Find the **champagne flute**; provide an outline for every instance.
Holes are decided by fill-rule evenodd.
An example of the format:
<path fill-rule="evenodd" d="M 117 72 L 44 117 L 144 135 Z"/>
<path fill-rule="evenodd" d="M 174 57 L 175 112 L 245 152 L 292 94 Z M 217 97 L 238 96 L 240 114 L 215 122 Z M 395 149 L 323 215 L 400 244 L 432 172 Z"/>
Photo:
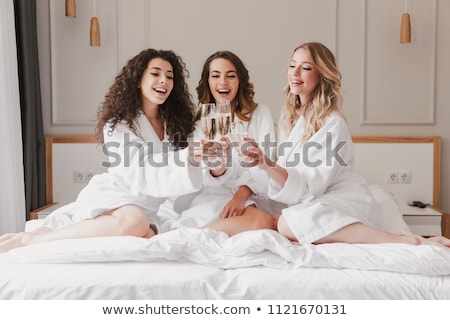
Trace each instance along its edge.
<path fill-rule="evenodd" d="M 244 144 L 244 139 L 248 134 L 243 122 L 239 121 L 235 122 L 233 122 L 231 128 L 231 137 L 233 144 L 234 147 L 238 155 L 242 156 L 243 155 L 242 148 Z"/>
<path fill-rule="evenodd" d="M 222 136 L 226 136 L 230 132 L 231 116 L 231 106 L 229 101 L 227 100 L 220 100 L 216 102 L 216 103 L 218 115 L 218 120 L 219 134 Z"/>
<path fill-rule="evenodd" d="M 217 134 L 218 128 L 218 118 L 217 107 L 215 103 L 205 103 L 201 105 L 201 127 L 205 138 L 209 142 L 204 146 L 202 146 L 202 155 L 208 155 L 203 153 L 213 142 Z M 207 160 L 207 169 L 217 169 L 219 166 L 215 163 L 211 162 L 211 160 Z"/>
<path fill-rule="evenodd" d="M 214 140 L 218 130 L 218 117 L 216 104 L 212 103 L 201 104 L 201 126 L 203 131 L 204 137 L 208 140 Z"/>
<path fill-rule="evenodd" d="M 236 121 L 238 122 L 233 122 L 231 128 L 231 135 L 233 144 L 235 149 L 240 157 L 244 157 L 245 155 L 243 148 L 250 145 L 244 140 L 248 136 L 247 127 L 244 122 L 240 121 Z M 252 178 L 250 168 L 247 166 L 248 162 L 242 161 L 241 160 L 241 165 L 242 167 L 246 167 L 248 175 L 248 180 L 252 182 Z"/>

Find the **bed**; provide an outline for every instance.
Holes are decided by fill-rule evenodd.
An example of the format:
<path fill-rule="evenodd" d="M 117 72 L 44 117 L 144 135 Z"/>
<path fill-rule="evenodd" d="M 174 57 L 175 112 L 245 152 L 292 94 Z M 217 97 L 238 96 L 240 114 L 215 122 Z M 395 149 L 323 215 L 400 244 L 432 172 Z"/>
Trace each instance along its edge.
<path fill-rule="evenodd" d="M 450 249 L 433 246 L 414 246 L 402 244 L 376 244 L 354 245 L 337 243 L 316 246 L 295 244 L 271 230 L 259 230 L 242 233 L 230 238 L 222 233 L 211 230 L 183 228 L 168 231 L 149 239 L 130 237 L 105 237 L 54 241 L 16 249 L 0 255 L 0 299 L 29 299 L 176 300 L 198 300 L 213 299 L 236 300 L 259 300 L 374 299 L 450 299 Z M 439 208 L 440 137 L 354 137 L 358 156 L 365 161 L 356 162 L 355 169 L 367 177 L 372 192 L 382 210 L 384 229 L 399 233 L 409 233 L 410 229 L 403 218 L 402 204 L 420 194 L 423 201 Z M 55 171 L 55 144 L 60 143 L 80 143 L 79 139 L 60 138 L 50 140 L 48 159 L 52 189 L 59 188 Z M 412 183 L 387 183 L 385 177 L 392 172 L 405 171 L 412 175 Z M 396 149 L 400 154 L 382 152 L 378 149 L 381 145 Z M 176 219 L 172 211 L 163 209 L 161 213 L 167 220 Z M 27 228 L 32 228 L 39 224 L 39 220 L 27 221 Z M 47 198 L 48 203 L 58 202 L 50 191 Z M 91 138 L 80 142 L 93 144 Z M 363 158 L 369 151 L 370 157 Z M 416 171 L 417 166 L 423 174 Z"/>

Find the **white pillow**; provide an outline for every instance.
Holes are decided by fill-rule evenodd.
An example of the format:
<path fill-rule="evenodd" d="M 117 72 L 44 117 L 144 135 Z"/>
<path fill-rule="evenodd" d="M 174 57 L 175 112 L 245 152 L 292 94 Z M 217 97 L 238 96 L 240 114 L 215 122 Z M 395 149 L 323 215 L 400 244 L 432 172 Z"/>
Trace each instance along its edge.
<path fill-rule="evenodd" d="M 402 212 L 395 199 L 392 193 L 388 191 L 380 185 L 369 185 L 369 189 L 381 209 L 381 228 L 386 231 L 398 234 L 410 234 L 412 233 L 410 229 L 404 220 Z"/>

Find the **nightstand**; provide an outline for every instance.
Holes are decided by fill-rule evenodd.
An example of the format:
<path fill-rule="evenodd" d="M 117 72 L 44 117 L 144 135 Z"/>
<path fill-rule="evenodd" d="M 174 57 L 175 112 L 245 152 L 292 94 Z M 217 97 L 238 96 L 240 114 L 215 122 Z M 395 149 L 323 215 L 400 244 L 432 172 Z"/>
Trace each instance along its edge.
<path fill-rule="evenodd" d="M 53 204 L 48 204 L 44 206 L 34 210 L 30 212 L 30 219 L 43 219 L 48 215 L 58 208 L 63 206 L 64 205 L 68 204 L 66 203 L 51 203 Z"/>
<path fill-rule="evenodd" d="M 439 211 L 431 207 L 421 208 L 405 205 L 401 207 L 403 215 L 404 220 L 413 233 L 424 236 L 433 236 L 442 235 L 442 213 Z"/>

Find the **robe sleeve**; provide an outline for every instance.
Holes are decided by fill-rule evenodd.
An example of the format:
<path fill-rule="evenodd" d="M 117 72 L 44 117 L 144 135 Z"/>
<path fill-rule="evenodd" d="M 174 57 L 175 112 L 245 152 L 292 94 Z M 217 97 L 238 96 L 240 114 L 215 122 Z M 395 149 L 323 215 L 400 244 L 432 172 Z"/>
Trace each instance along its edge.
<path fill-rule="evenodd" d="M 312 199 L 325 193 L 327 189 L 339 181 L 342 173 L 353 169 L 354 155 L 354 150 L 352 141 L 346 123 L 341 117 L 336 115 L 327 118 L 323 127 L 317 132 L 306 143 L 301 144 L 297 141 L 292 141 L 294 146 L 297 142 L 298 146 L 290 155 L 284 166 L 288 173 L 288 177 L 283 187 L 281 187 L 274 181 L 270 179 L 269 186 L 269 197 L 274 200 L 291 205 Z"/>
<path fill-rule="evenodd" d="M 276 149 L 275 132 L 273 120 L 270 110 L 267 106 L 260 104 L 255 110 L 255 112 L 252 116 L 248 131 L 251 138 L 254 138 L 258 145 L 264 153 L 266 157 L 270 158 L 273 162 L 275 159 Z M 239 175 L 243 178 L 239 180 L 239 185 L 247 185 L 257 197 L 267 198 L 269 178 L 265 171 L 257 167 L 252 167 L 248 169 L 250 174 L 243 173 Z"/>
<path fill-rule="evenodd" d="M 112 132 L 108 123 L 104 129 L 104 152 L 108 157 L 108 162 L 105 163 L 110 173 L 123 177 L 128 182 L 131 187 L 144 194 L 156 197 L 171 197 L 178 196 L 201 189 L 202 184 L 202 168 L 191 165 L 189 158 L 189 148 L 176 151 L 169 150 L 168 143 L 162 147 L 168 149 L 158 153 L 154 153 L 152 142 L 144 140 L 132 132 L 126 124 L 119 122 Z"/>

